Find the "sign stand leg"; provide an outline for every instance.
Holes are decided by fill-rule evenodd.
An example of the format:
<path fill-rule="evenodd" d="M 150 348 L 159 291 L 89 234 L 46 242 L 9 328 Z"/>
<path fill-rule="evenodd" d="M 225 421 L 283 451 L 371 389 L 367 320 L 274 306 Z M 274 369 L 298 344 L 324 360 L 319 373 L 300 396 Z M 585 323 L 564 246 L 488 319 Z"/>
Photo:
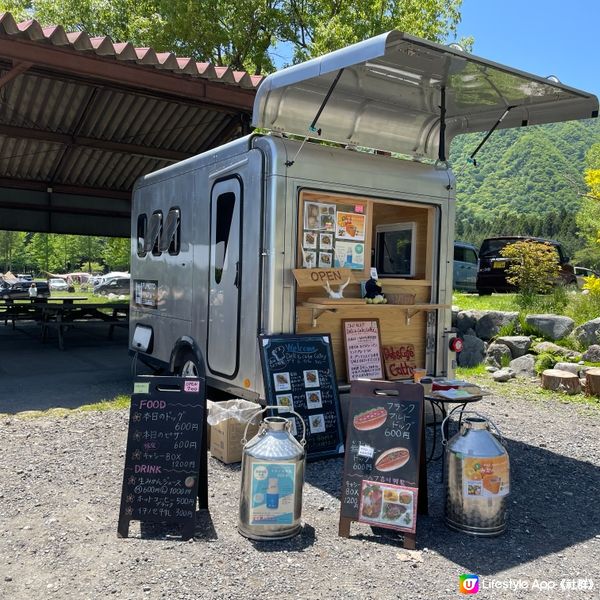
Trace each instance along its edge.
<path fill-rule="evenodd" d="M 404 536 L 403 540 L 403 544 L 404 548 L 413 550 L 416 549 L 416 535 L 412 533 L 405 533 Z"/>
<path fill-rule="evenodd" d="M 339 523 L 338 534 L 339 537 L 344 537 L 348 538 L 350 535 L 350 530 L 352 519 L 345 517 L 340 517 Z"/>
<path fill-rule="evenodd" d="M 427 472 L 426 461 L 425 418 L 423 415 L 421 442 L 419 472 L 419 492 L 417 504 L 417 508 L 418 514 L 424 515 L 428 515 L 428 491 Z"/>
<path fill-rule="evenodd" d="M 120 518 L 118 524 L 118 537 L 121 538 L 128 538 L 129 526 L 130 522 L 129 519 L 125 518 Z"/>
<path fill-rule="evenodd" d="M 208 451 L 207 442 L 207 422 L 206 405 L 205 403 L 203 430 L 200 462 L 199 469 L 198 498 L 199 510 L 208 510 L 208 459 L 207 455 Z"/>

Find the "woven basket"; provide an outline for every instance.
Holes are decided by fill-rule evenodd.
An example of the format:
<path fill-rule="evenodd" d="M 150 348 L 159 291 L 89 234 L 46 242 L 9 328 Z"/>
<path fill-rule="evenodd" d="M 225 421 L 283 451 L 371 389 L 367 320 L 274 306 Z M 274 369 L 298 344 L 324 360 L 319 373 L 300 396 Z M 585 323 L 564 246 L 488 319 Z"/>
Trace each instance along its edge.
<path fill-rule="evenodd" d="M 401 305 L 410 305 L 415 303 L 415 294 L 405 293 L 395 293 L 387 294 L 386 292 L 385 296 L 388 300 L 388 304 Z"/>

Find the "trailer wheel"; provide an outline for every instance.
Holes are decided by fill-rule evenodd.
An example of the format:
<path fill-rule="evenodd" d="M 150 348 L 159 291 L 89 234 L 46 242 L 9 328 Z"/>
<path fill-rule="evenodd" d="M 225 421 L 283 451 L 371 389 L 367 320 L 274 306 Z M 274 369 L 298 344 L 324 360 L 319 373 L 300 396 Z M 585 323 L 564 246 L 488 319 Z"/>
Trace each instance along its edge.
<path fill-rule="evenodd" d="M 198 377 L 201 371 L 198 364 L 198 360 L 192 352 L 186 351 L 183 355 L 176 370 L 178 375 L 185 377 Z"/>

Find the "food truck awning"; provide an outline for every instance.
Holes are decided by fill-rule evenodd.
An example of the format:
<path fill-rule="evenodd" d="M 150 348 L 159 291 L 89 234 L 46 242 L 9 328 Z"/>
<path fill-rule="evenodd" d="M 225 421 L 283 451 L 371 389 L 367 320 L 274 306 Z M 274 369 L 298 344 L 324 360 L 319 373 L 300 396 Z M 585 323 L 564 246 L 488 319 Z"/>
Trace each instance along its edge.
<path fill-rule="evenodd" d="M 564 85 L 556 80 L 536 76 L 477 57 L 454 48 L 440 45 L 397 31 L 393 31 L 278 72 L 267 77 L 259 88 L 254 103 L 253 126 L 284 133 L 317 136 L 330 141 L 431 158 L 439 158 L 441 112 L 445 108 L 445 144 L 460 133 L 488 131 L 505 115 L 498 127 L 507 128 L 594 117 L 598 116 L 598 100 L 594 95 Z M 322 107 L 321 113 L 311 131 L 311 125 Z"/>

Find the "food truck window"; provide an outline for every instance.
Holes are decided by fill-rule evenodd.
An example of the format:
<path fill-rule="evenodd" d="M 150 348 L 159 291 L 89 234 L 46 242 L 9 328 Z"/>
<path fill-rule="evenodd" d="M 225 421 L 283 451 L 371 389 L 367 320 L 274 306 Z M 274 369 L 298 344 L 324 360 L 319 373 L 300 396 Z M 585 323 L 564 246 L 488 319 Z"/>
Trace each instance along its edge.
<path fill-rule="evenodd" d="M 222 274 L 224 266 L 233 218 L 236 200 L 236 195 L 232 192 L 229 192 L 218 195 L 217 201 L 215 244 L 214 277 L 217 284 L 221 283 Z"/>
<path fill-rule="evenodd" d="M 180 212 L 179 208 L 171 208 L 168 213 L 164 227 L 161 235 L 160 244 L 160 252 L 167 252 L 171 255 L 175 255 L 179 254 L 180 248 Z"/>
<path fill-rule="evenodd" d="M 387 276 L 410 277 L 414 276 L 415 268 L 415 223 L 395 223 L 376 226 L 376 266 L 379 274 Z"/>
<path fill-rule="evenodd" d="M 139 214 L 137 221 L 137 255 L 143 258 L 146 254 L 145 240 L 147 231 L 147 214 Z"/>
<path fill-rule="evenodd" d="M 145 239 L 145 252 L 151 251 L 154 256 L 160 256 L 159 241 L 162 228 L 162 211 L 155 211 L 151 216 L 149 224 L 148 233 Z"/>

